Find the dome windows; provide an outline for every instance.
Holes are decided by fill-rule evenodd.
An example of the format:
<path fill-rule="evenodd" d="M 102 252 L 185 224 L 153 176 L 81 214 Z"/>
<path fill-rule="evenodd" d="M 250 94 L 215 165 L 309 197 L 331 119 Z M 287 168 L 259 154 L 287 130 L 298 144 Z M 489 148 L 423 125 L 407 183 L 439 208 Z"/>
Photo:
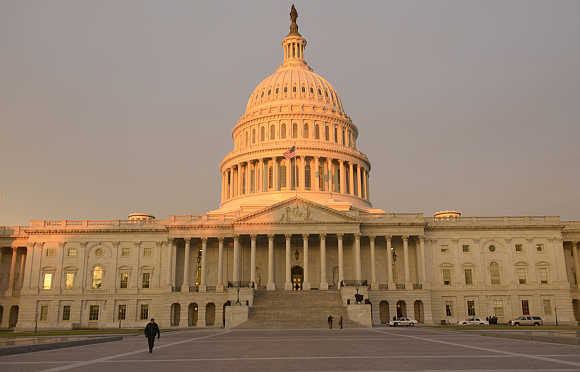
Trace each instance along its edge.
<path fill-rule="evenodd" d="M 285 139 L 286 137 L 286 125 L 284 122 L 282 125 L 281 123 L 280 132 L 280 137 L 281 139 Z"/>
<path fill-rule="evenodd" d="M 296 90 L 296 86 L 293 87 L 293 91 L 295 94 Z"/>
<path fill-rule="evenodd" d="M 272 95 L 271 94 L 271 89 L 269 89 L 268 92 L 268 96 Z"/>
<path fill-rule="evenodd" d="M 270 140 L 274 140 L 275 138 L 275 125 L 271 125 L 270 128 Z"/>
<path fill-rule="evenodd" d="M 264 91 L 262 91 L 261 96 L 263 99 L 264 95 Z"/>
<path fill-rule="evenodd" d="M 311 92 L 309 93 L 314 94 L 314 90 L 311 86 L 310 91 Z"/>
<path fill-rule="evenodd" d="M 287 93 L 287 87 L 284 87 L 284 93 Z"/>
<path fill-rule="evenodd" d="M 309 127 L 307 123 L 305 123 L 303 129 L 303 138 L 308 138 L 309 136 Z"/>
<path fill-rule="evenodd" d="M 328 93 L 325 89 L 325 96 L 328 97 Z"/>
<path fill-rule="evenodd" d="M 302 87 L 302 93 L 305 93 L 306 90 L 305 87 Z"/>
<path fill-rule="evenodd" d="M 316 123 L 315 122 L 314 129 L 314 138 L 316 139 L 320 139 L 320 129 L 318 124 Z"/>
<path fill-rule="evenodd" d="M 265 127 L 262 126 L 261 128 L 260 135 L 260 139 L 262 142 L 265 141 Z"/>
<path fill-rule="evenodd" d="M 295 123 L 293 123 L 292 130 L 292 138 L 297 138 L 298 136 L 298 125 Z"/>
<path fill-rule="evenodd" d="M 279 92 L 279 88 L 276 88 L 275 93 L 278 94 Z"/>

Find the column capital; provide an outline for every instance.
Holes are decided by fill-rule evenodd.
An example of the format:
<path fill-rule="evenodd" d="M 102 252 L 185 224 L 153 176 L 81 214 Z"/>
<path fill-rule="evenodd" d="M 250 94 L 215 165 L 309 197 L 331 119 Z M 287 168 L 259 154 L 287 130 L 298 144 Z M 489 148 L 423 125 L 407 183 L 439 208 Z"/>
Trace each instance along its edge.
<path fill-rule="evenodd" d="M 326 239 L 327 235 L 327 233 L 321 233 L 319 234 L 320 238 L 321 239 Z"/>
<path fill-rule="evenodd" d="M 303 238 L 304 239 L 308 239 L 310 234 L 301 234 Z"/>
<path fill-rule="evenodd" d="M 200 237 L 200 240 L 203 242 L 201 243 L 206 242 L 207 242 L 208 238 L 209 237 L 204 236 L 202 237 Z"/>
<path fill-rule="evenodd" d="M 287 238 L 287 240 L 290 239 L 291 239 L 292 235 L 293 234 L 284 234 L 286 240 Z"/>
<path fill-rule="evenodd" d="M 257 234 L 250 234 L 250 238 L 254 240 L 257 238 Z"/>
<path fill-rule="evenodd" d="M 223 243 L 223 242 L 225 238 L 220 236 L 221 237 L 217 237 L 219 243 Z"/>
<path fill-rule="evenodd" d="M 401 235 L 401 237 L 404 241 L 408 241 L 409 237 L 409 235 Z"/>
<path fill-rule="evenodd" d="M 275 238 L 275 234 L 268 234 L 267 236 L 269 240 L 274 239 Z"/>
<path fill-rule="evenodd" d="M 353 235 L 356 239 L 360 239 L 361 235 L 361 233 L 354 233 Z"/>
<path fill-rule="evenodd" d="M 389 234 L 388 234 L 384 236 L 386 240 L 391 241 L 393 236 Z"/>
<path fill-rule="evenodd" d="M 338 233 L 336 234 L 337 238 L 343 239 L 342 238 L 344 237 L 344 233 Z"/>
<path fill-rule="evenodd" d="M 111 244 L 112 244 L 114 248 L 118 248 L 120 246 L 121 242 L 119 241 L 112 241 Z"/>
<path fill-rule="evenodd" d="M 376 237 L 376 235 L 374 234 L 368 234 L 367 236 L 369 239 L 374 241 Z"/>

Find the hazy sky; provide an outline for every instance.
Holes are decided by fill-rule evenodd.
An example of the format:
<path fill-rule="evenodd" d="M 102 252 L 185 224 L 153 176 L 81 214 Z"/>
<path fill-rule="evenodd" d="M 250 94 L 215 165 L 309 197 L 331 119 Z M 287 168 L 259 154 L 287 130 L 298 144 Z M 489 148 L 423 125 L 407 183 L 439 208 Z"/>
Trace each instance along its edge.
<path fill-rule="evenodd" d="M 219 162 L 232 148 L 231 129 L 244 111 L 248 97 L 257 84 L 276 69 L 281 61 L 281 40 L 288 32 L 289 1 L 52 1 L 0 0 L 0 225 L 27 224 L 30 219 L 124 218 L 132 211 L 148 211 L 163 219 L 172 214 L 199 214 L 218 207 L 220 191 Z M 423 212 L 429 216 L 437 209 L 458 208 L 466 215 L 560 215 L 564 219 L 580 219 L 580 1 L 301 1 L 296 1 L 300 31 L 308 41 L 306 56 L 311 67 L 334 85 L 346 110 L 360 130 L 359 147 L 371 159 L 371 198 L 374 206 L 393 212 Z"/>

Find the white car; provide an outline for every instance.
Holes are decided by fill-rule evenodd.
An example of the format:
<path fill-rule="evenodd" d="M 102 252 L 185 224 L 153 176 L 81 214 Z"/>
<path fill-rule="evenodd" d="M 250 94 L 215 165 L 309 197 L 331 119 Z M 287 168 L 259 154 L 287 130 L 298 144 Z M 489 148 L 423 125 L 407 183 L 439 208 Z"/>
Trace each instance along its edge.
<path fill-rule="evenodd" d="M 489 322 L 485 320 L 478 318 L 469 318 L 458 322 L 457 324 L 461 326 L 470 326 L 485 325 L 489 325 Z"/>
<path fill-rule="evenodd" d="M 418 323 L 416 320 L 404 317 L 399 317 L 401 318 L 398 318 L 389 322 L 389 326 L 414 326 Z"/>

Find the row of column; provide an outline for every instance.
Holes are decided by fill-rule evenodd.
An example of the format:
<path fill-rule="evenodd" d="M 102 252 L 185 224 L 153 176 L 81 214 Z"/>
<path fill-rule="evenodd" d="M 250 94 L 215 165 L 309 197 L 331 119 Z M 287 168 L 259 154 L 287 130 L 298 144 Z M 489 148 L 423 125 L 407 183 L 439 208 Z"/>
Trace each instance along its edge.
<path fill-rule="evenodd" d="M 328 290 L 328 282 L 326 276 L 326 234 L 317 234 L 320 238 L 320 290 Z M 267 290 L 276 290 L 274 275 L 274 235 L 268 235 L 268 265 Z M 310 234 L 302 234 L 303 246 L 303 267 L 304 271 L 303 290 L 309 290 L 311 286 L 309 274 L 309 240 Z M 240 282 L 241 275 L 240 266 L 241 250 L 240 246 L 239 235 L 235 235 L 233 239 L 233 265 L 232 270 L 234 283 Z M 291 273 L 291 234 L 286 234 L 285 239 L 285 290 L 292 290 Z M 392 236 L 385 236 L 386 244 L 388 287 L 392 289 L 396 288 L 393 272 Z M 360 234 L 354 234 L 354 242 L 353 249 L 355 273 L 355 282 L 362 282 Z M 191 267 L 190 250 L 190 239 L 185 239 L 184 281 L 181 288 L 181 292 L 189 292 Z M 223 291 L 224 285 L 223 276 L 224 238 L 219 237 L 218 242 L 218 262 L 216 291 Z M 369 235 L 370 249 L 371 289 L 379 289 L 376 275 L 376 262 L 375 241 L 377 236 Z M 206 278 L 207 238 L 203 237 L 201 241 L 201 273 L 199 289 L 201 293 L 207 291 Z M 408 236 L 401 236 L 403 243 L 405 289 L 412 289 L 410 274 Z M 339 283 L 344 282 L 344 269 L 343 234 L 337 233 L 338 278 Z M 250 283 L 256 283 L 256 245 L 257 235 L 250 235 Z M 418 264 L 419 268 L 419 280 L 422 284 L 426 280 L 425 267 L 425 261 L 424 238 L 419 236 Z M 175 266 L 175 242 L 173 241 L 171 254 Z M 173 283 L 175 283 L 175 268 L 173 274 Z"/>
<path fill-rule="evenodd" d="M 353 195 L 365 200 L 369 200 L 369 188 L 368 183 L 369 173 L 368 169 L 361 165 L 339 159 L 332 159 L 324 157 L 305 157 L 301 156 L 294 158 L 296 164 L 281 157 L 264 158 L 236 164 L 222 172 L 222 192 L 221 196 L 223 201 L 243 195 L 281 189 L 279 171 L 283 161 L 286 166 L 286 189 L 291 189 L 319 191 L 328 191 Z M 309 177 L 310 182 L 308 188 L 305 183 L 307 167 L 311 167 Z M 293 167 L 296 167 L 297 177 L 293 178 Z M 272 182 L 270 183 L 270 167 L 272 167 Z"/>
<path fill-rule="evenodd" d="M 576 278 L 576 284 L 577 288 L 580 288 L 580 256 L 579 258 L 580 253 L 579 242 L 577 241 L 570 241 L 572 254 L 574 258 L 574 266 Z"/>
<path fill-rule="evenodd" d="M 12 249 L 10 269 L 9 276 L 9 282 L 8 287 L 6 293 L 7 296 L 13 296 L 16 288 L 16 281 L 17 277 L 16 276 L 17 271 L 16 269 L 18 262 L 18 251 L 19 247 L 14 246 Z M 20 256 L 20 262 L 18 271 L 19 275 L 19 281 L 21 281 L 25 268 L 25 260 L 26 254 L 22 253 Z"/>

